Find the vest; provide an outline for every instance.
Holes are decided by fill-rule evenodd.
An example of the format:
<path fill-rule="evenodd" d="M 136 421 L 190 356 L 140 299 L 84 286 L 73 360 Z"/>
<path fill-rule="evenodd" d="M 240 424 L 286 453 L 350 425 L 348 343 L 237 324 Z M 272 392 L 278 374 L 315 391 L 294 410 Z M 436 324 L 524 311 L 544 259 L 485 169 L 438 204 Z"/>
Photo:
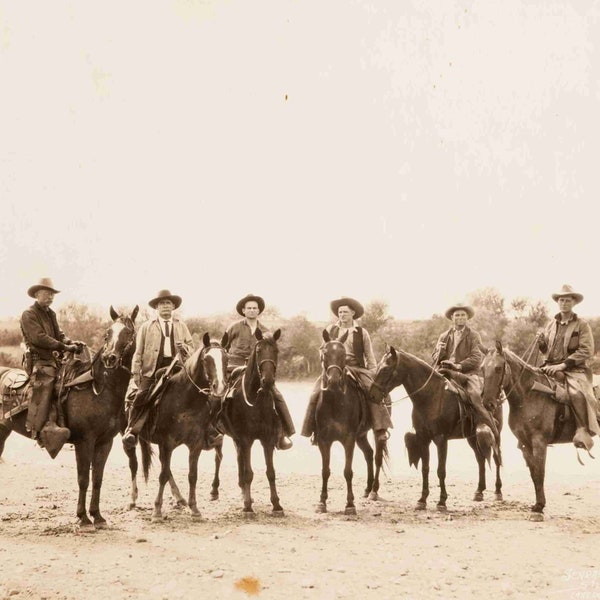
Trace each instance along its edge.
<path fill-rule="evenodd" d="M 362 328 L 358 325 L 353 333 L 352 345 L 355 358 L 357 362 L 357 366 L 361 368 L 365 368 L 364 353 L 364 344 Z M 334 325 L 330 331 L 330 335 L 332 339 L 337 339 L 339 335 L 339 326 Z"/>

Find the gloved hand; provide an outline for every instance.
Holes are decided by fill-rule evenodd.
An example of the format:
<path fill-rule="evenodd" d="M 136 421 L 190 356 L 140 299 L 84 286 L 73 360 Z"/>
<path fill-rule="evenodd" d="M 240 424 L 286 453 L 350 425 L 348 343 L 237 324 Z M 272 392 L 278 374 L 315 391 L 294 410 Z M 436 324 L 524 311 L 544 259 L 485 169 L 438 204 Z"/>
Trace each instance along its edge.
<path fill-rule="evenodd" d="M 73 344 L 69 344 L 65 345 L 65 350 L 71 352 L 75 353 L 79 351 L 79 346 L 75 343 L 71 343 Z"/>
<path fill-rule="evenodd" d="M 443 360 L 440 364 L 441 368 L 443 368 L 451 370 L 460 370 L 458 365 L 452 362 L 447 360 Z"/>

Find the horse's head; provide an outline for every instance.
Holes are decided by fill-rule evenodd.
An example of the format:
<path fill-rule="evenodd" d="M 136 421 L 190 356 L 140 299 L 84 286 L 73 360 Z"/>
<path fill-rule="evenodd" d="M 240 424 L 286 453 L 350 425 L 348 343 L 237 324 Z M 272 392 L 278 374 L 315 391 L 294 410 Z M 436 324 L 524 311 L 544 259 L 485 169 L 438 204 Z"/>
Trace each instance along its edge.
<path fill-rule="evenodd" d="M 402 382 L 395 381 L 394 377 L 398 363 L 398 355 L 394 347 L 391 345 L 377 366 L 376 372 L 370 390 L 370 395 L 375 402 L 379 403 L 388 395 L 393 388 Z"/>
<path fill-rule="evenodd" d="M 322 335 L 325 344 L 321 350 L 322 375 L 321 378 L 321 389 L 326 390 L 330 389 L 339 391 L 343 389 L 345 381 L 344 374 L 346 363 L 346 350 L 344 345 L 349 334 L 347 330 L 340 339 L 331 339 L 329 332 L 324 328 Z"/>
<path fill-rule="evenodd" d="M 135 321 L 140 307 L 136 305 L 130 316 L 120 315 L 111 305 L 110 310 L 110 315 L 113 320 L 104 337 L 104 344 L 101 350 L 101 359 L 106 369 L 113 369 L 121 365 L 124 359 L 130 358 L 133 353 L 135 344 Z"/>
<path fill-rule="evenodd" d="M 228 354 L 224 347 L 228 344 L 228 334 L 225 333 L 220 343 L 214 340 L 211 340 L 209 334 L 205 333 L 203 337 L 203 345 L 198 360 L 201 364 L 207 383 L 207 387 L 209 391 L 209 395 L 216 397 L 221 397 L 225 394 L 227 386 L 226 378 L 228 359 Z"/>
<path fill-rule="evenodd" d="M 272 334 L 263 334 L 261 330 L 257 328 L 255 332 L 255 336 L 257 340 L 253 352 L 254 360 L 260 379 L 260 387 L 265 391 L 270 390 L 274 385 L 277 366 L 278 354 L 277 341 L 280 337 L 282 331 L 278 329 Z"/>
<path fill-rule="evenodd" d="M 502 389 L 507 385 L 511 375 L 510 366 L 508 365 L 501 341 L 496 340 L 495 344 L 495 348 L 490 350 L 484 358 L 481 368 L 484 380 L 483 385 L 482 400 L 487 409 L 493 408 L 502 401 L 500 399 Z"/>

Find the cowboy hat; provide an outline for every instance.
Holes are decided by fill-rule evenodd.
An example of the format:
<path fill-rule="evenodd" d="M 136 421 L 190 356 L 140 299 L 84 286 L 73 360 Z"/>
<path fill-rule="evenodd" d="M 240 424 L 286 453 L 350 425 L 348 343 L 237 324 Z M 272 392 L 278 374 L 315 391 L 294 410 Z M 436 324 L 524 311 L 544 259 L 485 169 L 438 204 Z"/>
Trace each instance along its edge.
<path fill-rule="evenodd" d="M 557 293 L 552 293 L 552 299 L 557 302 L 560 297 L 568 296 L 572 296 L 574 299 L 576 304 L 580 303 L 584 297 L 582 294 L 575 292 L 571 286 L 567 284 L 563 284 L 561 290 Z"/>
<path fill-rule="evenodd" d="M 174 295 L 167 289 L 163 289 L 158 292 L 156 297 L 150 300 L 148 303 L 153 309 L 156 309 L 157 304 L 162 300 L 170 300 L 174 305 L 174 309 L 178 309 L 182 302 L 182 298 L 180 296 Z"/>
<path fill-rule="evenodd" d="M 457 303 L 446 310 L 445 315 L 447 319 L 451 320 L 454 312 L 458 310 L 462 310 L 466 312 L 469 319 L 473 317 L 475 313 L 472 307 L 461 303 Z"/>
<path fill-rule="evenodd" d="M 236 310 L 240 315 L 244 316 L 242 310 L 247 302 L 252 301 L 257 302 L 259 310 L 259 314 L 262 313 L 265 307 L 265 302 L 263 298 L 252 294 L 249 294 L 239 300 L 236 306 Z"/>
<path fill-rule="evenodd" d="M 332 301 L 330 304 L 331 309 L 334 315 L 338 316 L 338 311 L 341 306 L 347 306 L 354 311 L 354 318 L 359 319 L 364 313 L 364 309 L 361 303 L 354 299 L 349 297 L 343 297 Z"/>
<path fill-rule="evenodd" d="M 49 278 L 41 278 L 39 283 L 32 286 L 28 289 L 27 293 L 30 297 L 35 298 L 35 294 L 40 290 L 45 289 L 51 291 L 55 293 L 59 293 L 60 291 L 54 288 L 52 280 Z"/>

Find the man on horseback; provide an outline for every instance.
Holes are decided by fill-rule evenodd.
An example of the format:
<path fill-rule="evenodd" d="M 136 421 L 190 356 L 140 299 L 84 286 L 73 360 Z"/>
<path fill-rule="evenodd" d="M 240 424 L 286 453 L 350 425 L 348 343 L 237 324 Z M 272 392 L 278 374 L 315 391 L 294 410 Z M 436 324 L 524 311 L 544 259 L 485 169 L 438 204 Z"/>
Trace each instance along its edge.
<path fill-rule="evenodd" d="M 560 291 L 552 295 L 553 300 L 558 303 L 559 311 L 547 326 L 545 332 L 539 332 L 536 337 L 539 349 L 547 357 L 541 368 L 545 373 L 561 382 L 565 382 L 567 392 L 574 414 L 577 427 L 573 442 L 575 446 L 585 448 L 589 451 L 594 444 L 590 434 L 600 435 L 600 427 L 598 423 L 597 402 L 593 393 L 591 368 L 588 363 L 594 354 L 594 341 L 590 325 L 573 312 L 573 307 L 583 300 L 583 295 L 574 291 L 570 285 L 563 285 Z"/>
<path fill-rule="evenodd" d="M 147 419 L 152 404 L 151 389 L 157 380 L 156 376 L 158 371 L 171 366 L 173 362 L 178 360 L 178 353 L 183 361 L 193 350 L 193 340 L 186 324 L 173 315 L 173 311 L 179 308 L 182 302 L 182 297 L 171 294 L 169 290 L 160 290 L 155 298 L 151 299 L 148 303 L 150 307 L 156 310 L 156 316 L 142 324 L 136 337 L 136 349 L 132 364 L 132 375 L 137 391 L 129 416 L 128 425 L 122 440 L 125 447 L 130 448 L 135 447 L 137 438 Z"/>
<path fill-rule="evenodd" d="M 29 296 L 35 299 L 35 303 L 22 313 L 20 322 L 22 333 L 31 358 L 31 367 L 26 366 L 32 385 L 32 395 L 27 415 L 27 428 L 40 445 L 56 456 L 63 444 L 69 439 L 70 433 L 69 429 L 63 426 L 60 409 L 56 404 L 55 385 L 60 364 L 59 359 L 64 351 L 77 352 L 83 344 L 69 340 L 60 328 L 54 311 L 50 308 L 55 296 L 60 291 L 55 289 L 50 278 L 42 278 L 39 283 L 30 287 L 27 292 Z"/>
<path fill-rule="evenodd" d="M 367 399 L 376 440 L 381 441 L 387 440 L 389 436 L 388 429 L 393 427 L 390 415 L 391 400 L 388 394 L 383 403 L 379 404 L 370 400 L 370 390 L 377 365 L 372 347 L 371 339 L 367 330 L 355 323 L 355 319 L 359 319 L 364 313 L 364 308 L 356 299 L 346 297 L 335 300 L 330 303 L 332 313 L 338 317 L 338 321 L 326 328 L 332 339 L 339 339 L 347 331 L 349 335 L 344 344 L 346 351 L 346 365 L 357 380 Z M 301 434 L 306 437 L 310 437 L 315 431 L 316 408 L 321 392 L 321 378 L 319 377 L 312 392 L 305 417 Z M 313 437 L 313 443 L 317 442 Z"/>
<path fill-rule="evenodd" d="M 452 322 L 453 326 L 441 334 L 432 355 L 434 368 L 439 367 L 440 373 L 460 385 L 465 391 L 476 414 L 476 425 L 483 423 L 488 425 L 491 429 L 497 442 L 499 442 L 499 436 L 495 420 L 484 406 L 481 398 L 482 384 L 478 374 L 484 355 L 481 349 L 482 345 L 480 334 L 466 324 L 475 315 L 472 307 L 458 303 L 450 307 L 445 313 L 446 318 Z"/>
<path fill-rule="evenodd" d="M 263 298 L 252 294 L 248 294 L 237 302 L 236 311 L 244 318 L 234 323 L 227 329 L 228 339 L 226 349 L 229 353 L 228 373 L 239 367 L 244 367 L 257 341 L 255 334 L 257 328 L 266 334 L 269 330 L 258 320 L 259 315 L 264 311 L 265 303 Z M 274 385 L 273 390 L 274 401 L 276 410 L 281 420 L 283 433 L 278 441 L 277 448 L 283 451 L 290 448 L 294 445 L 290 438 L 296 431 L 287 405 L 280 391 Z M 216 412 L 214 407 L 212 413 Z M 234 382 L 230 384 L 231 388 Z"/>

